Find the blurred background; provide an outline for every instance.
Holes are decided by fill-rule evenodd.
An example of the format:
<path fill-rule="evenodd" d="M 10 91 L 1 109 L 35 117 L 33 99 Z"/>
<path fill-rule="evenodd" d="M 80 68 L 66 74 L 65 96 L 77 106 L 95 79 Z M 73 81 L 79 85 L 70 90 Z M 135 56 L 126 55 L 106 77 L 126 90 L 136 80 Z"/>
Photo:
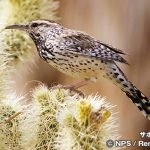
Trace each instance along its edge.
<path fill-rule="evenodd" d="M 129 55 L 124 56 L 128 61 L 130 65 L 126 65 L 118 64 L 127 76 L 144 94 L 150 98 L 150 0 L 114 0 L 60 0 L 60 6 L 58 12 L 60 18 L 60 23 L 66 27 L 84 31 L 91 35 L 97 39 L 120 49 L 124 51 Z M 121 91 L 121 90 L 114 85 L 109 81 L 103 78 L 97 82 L 81 88 L 86 94 L 97 93 L 100 95 L 105 96 L 110 103 L 116 105 L 115 109 L 118 113 L 118 120 L 120 125 L 119 132 L 120 130 L 121 139 L 128 140 L 142 140 L 139 133 L 143 131 L 147 132 L 150 131 L 150 122 L 141 115 L 140 111 L 137 109 L 135 107 L 132 103 Z M 43 82 L 50 86 L 54 83 L 68 84 L 82 80 L 80 79 L 75 79 L 65 75 L 59 72 L 45 63 L 39 59 L 29 72 L 23 72 L 23 76 L 20 76 L 21 72 L 17 72 L 16 79 L 16 84 L 18 91 L 24 92 L 30 89 L 38 83 L 35 80 Z M 125 149 L 142 150 L 149 149 L 146 147 L 131 147 Z M 150 139 L 146 138 L 143 140 L 150 140 Z"/>

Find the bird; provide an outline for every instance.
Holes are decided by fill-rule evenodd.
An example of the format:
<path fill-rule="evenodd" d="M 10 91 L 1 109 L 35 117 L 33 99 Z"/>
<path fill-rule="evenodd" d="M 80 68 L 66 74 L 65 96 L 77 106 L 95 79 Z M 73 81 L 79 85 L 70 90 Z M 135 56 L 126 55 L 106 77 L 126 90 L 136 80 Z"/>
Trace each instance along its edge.
<path fill-rule="evenodd" d="M 85 80 L 89 80 L 96 81 L 101 77 L 107 78 L 120 88 L 127 96 L 137 107 L 142 113 L 146 118 L 150 120 L 150 102 L 148 98 L 138 89 L 133 85 L 131 81 L 129 81 L 121 69 L 118 67 L 117 62 L 123 63 L 124 64 L 128 64 L 126 60 L 121 56 L 126 54 L 122 51 L 98 40 L 84 32 L 71 29 L 67 28 L 56 22 L 49 20 L 41 19 L 39 20 L 34 20 L 26 24 L 16 24 L 7 26 L 5 29 L 18 29 L 26 32 L 31 38 L 34 42 L 36 46 L 39 55 L 42 59 L 55 68 L 64 73 L 71 76 L 76 77 L 81 77 Z"/>

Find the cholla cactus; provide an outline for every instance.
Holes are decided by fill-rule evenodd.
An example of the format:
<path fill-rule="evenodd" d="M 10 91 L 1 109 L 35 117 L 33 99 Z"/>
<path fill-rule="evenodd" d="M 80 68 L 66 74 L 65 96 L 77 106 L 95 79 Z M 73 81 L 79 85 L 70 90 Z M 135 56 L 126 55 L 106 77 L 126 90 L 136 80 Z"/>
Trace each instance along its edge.
<path fill-rule="evenodd" d="M 6 82 L 7 84 L 8 78 L 9 66 L 8 68 L 7 64 L 10 60 L 8 58 L 9 55 L 5 52 L 1 51 L 3 50 L 1 49 L 5 47 L 5 45 L 0 45 L 0 50 L 1 48 L 0 53 L 0 101 L 6 97 L 6 93 L 5 92 L 8 88 Z"/>
<path fill-rule="evenodd" d="M 5 99 L 4 103 L 1 103 L 0 108 L 1 112 L 0 117 L 1 122 L 0 127 L 0 149 L 12 149 L 26 150 L 26 148 L 33 150 L 43 150 L 47 149 L 54 150 L 78 150 L 76 149 L 85 150 L 95 150 L 93 149 L 102 150 L 100 149 L 107 150 L 106 140 L 111 139 L 117 139 L 116 127 L 112 116 L 111 106 L 105 102 L 103 98 L 96 96 L 89 96 L 84 98 L 77 93 L 69 90 L 64 89 L 59 86 L 49 89 L 43 85 L 39 85 L 32 93 L 32 103 L 26 106 L 18 104 L 15 98 L 9 98 L 9 101 Z M 14 115 L 19 113 L 21 112 L 20 116 L 16 116 L 11 120 L 10 120 Z"/>
<path fill-rule="evenodd" d="M 44 149 L 52 149 L 53 147 L 53 140 L 57 131 L 57 127 L 58 125 L 56 121 L 55 114 L 57 106 L 57 99 L 54 97 L 57 95 L 53 94 L 56 92 L 51 92 L 47 87 L 42 85 L 38 87 L 33 91 L 32 96 L 33 103 L 29 110 L 25 111 L 23 116 L 27 119 L 23 120 L 21 130 L 22 128 L 22 144 L 24 148 L 27 147 L 30 149 L 37 149 L 35 150 Z M 29 136 L 30 134 L 30 138 Z"/>
<path fill-rule="evenodd" d="M 5 101 L 0 101 L 0 149 L 3 150 L 9 150 L 7 149 L 16 150 L 22 150 L 21 143 L 20 144 L 21 138 L 21 131 L 19 130 L 20 126 L 20 122 L 19 117 L 18 117 L 20 113 L 23 109 L 23 106 L 22 106 L 18 103 L 24 99 L 24 97 L 21 97 L 19 98 L 14 95 L 12 95 L 5 99 Z"/>
<path fill-rule="evenodd" d="M 33 91 L 32 96 L 33 104 L 31 108 L 25 112 L 24 111 L 25 120 L 23 120 L 21 129 L 23 130 L 22 139 L 23 147 L 29 147 L 29 149 L 35 149 L 37 150 L 41 148 L 42 149 L 48 149 L 52 150 L 55 149 L 55 144 L 54 139 L 56 138 L 59 125 L 56 119 L 56 114 L 58 110 L 62 107 L 63 103 L 65 100 L 70 94 L 69 90 L 60 89 L 58 86 L 58 88 L 54 88 L 50 90 L 46 87 L 46 86 L 42 85 L 38 87 Z M 30 137 L 28 136 L 30 133 Z"/>
<path fill-rule="evenodd" d="M 106 140 L 111 139 L 117 139 L 116 127 L 114 124 L 113 118 L 111 114 L 111 106 L 105 102 L 103 98 L 95 96 L 96 97 L 90 96 L 86 98 L 82 98 L 78 93 L 72 93 L 72 91 L 63 89 L 58 86 L 49 90 L 46 86 L 43 85 L 36 88 L 33 92 L 32 97 L 33 101 L 33 105 L 28 111 L 24 113 L 25 119 L 22 124 L 21 128 L 22 134 L 22 139 L 23 147 L 28 147 L 31 149 L 42 149 L 75 150 L 79 149 L 81 150 L 90 149 L 88 150 L 95 149 L 99 150 L 103 149 L 106 150 L 107 148 L 106 144 Z"/>
<path fill-rule="evenodd" d="M 25 23 L 36 19 L 43 18 L 47 19 L 56 20 L 57 19 L 55 10 L 58 8 L 58 2 L 53 0 L 5 0 L 1 0 L 0 3 L 0 19 L 1 21 L 0 25 L 0 29 L 2 29 L 7 25 L 9 25 L 17 23 Z M 25 34 L 19 31 L 10 31 L 6 30 L 8 31 L 3 31 L 4 37 L 1 41 L 0 43 L 5 42 L 8 47 L 4 50 L 7 52 L 11 54 L 11 65 L 15 65 L 15 67 L 17 63 L 21 61 L 26 63 L 27 61 L 31 62 L 36 59 L 35 58 L 35 51 L 33 47 L 33 43 L 29 37 Z"/>
<path fill-rule="evenodd" d="M 116 128 L 114 124 L 113 118 L 111 115 L 111 106 L 105 102 L 103 98 L 97 96 L 93 97 L 94 96 L 90 96 L 85 98 L 84 99 L 80 97 L 76 98 L 77 97 L 72 97 L 71 99 L 67 99 L 64 103 L 66 104 L 58 111 L 57 117 L 57 121 L 58 121 L 60 125 L 59 126 L 58 135 L 55 140 L 55 147 L 60 150 L 78 150 L 76 149 L 85 150 L 105 150 L 109 149 L 106 145 L 106 141 L 109 139 L 117 139 L 118 136 L 116 132 L 115 133 Z"/>

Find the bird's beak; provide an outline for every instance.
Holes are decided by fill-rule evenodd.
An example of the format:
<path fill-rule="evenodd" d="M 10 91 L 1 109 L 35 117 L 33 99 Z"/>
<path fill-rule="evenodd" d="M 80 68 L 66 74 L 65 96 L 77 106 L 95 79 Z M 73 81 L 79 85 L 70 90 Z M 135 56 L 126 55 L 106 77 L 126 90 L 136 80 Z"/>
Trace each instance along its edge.
<path fill-rule="evenodd" d="M 29 27 L 28 25 L 11 25 L 4 28 L 7 29 L 19 29 L 20 30 L 27 31 Z"/>

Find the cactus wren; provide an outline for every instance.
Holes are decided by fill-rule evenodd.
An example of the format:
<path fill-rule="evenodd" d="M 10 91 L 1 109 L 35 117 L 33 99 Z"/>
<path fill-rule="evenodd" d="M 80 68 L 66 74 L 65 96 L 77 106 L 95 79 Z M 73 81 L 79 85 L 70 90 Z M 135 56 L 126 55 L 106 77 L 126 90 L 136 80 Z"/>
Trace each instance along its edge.
<path fill-rule="evenodd" d="M 150 119 L 150 103 L 149 99 L 128 80 L 124 74 L 116 64 L 115 62 L 119 62 L 127 64 L 127 61 L 120 55 L 124 53 L 122 51 L 112 47 L 99 41 L 85 33 L 79 31 L 68 29 L 55 22 L 47 20 L 35 20 L 26 25 L 15 25 L 7 26 L 6 29 L 19 29 L 27 32 L 34 42 L 37 48 L 37 50 L 41 58 L 45 60 L 49 64 L 66 74 L 70 75 L 74 77 L 82 77 L 85 79 L 97 79 L 101 76 L 111 80 L 116 85 L 126 94 L 144 115 L 146 118 Z"/>

